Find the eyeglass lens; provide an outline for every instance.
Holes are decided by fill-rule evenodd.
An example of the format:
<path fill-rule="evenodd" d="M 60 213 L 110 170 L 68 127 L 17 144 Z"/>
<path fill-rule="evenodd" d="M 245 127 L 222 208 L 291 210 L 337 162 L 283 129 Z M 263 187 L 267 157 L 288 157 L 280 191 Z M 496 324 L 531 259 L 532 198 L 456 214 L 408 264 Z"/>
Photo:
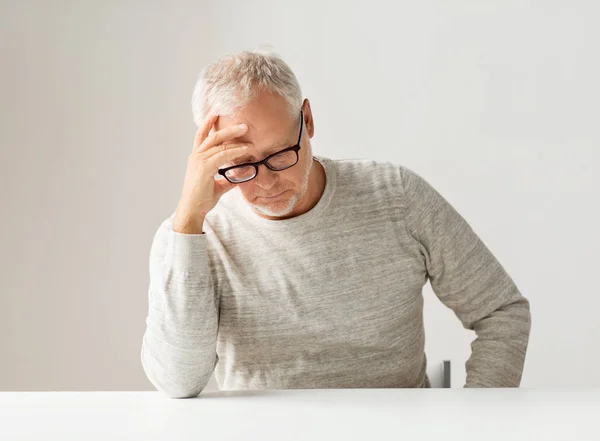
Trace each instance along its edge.
<path fill-rule="evenodd" d="M 297 159 L 297 153 L 293 150 L 288 150 L 272 157 L 266 162 L 271 169 L 278 170 L 283 170 L 290 167 L 296 163 Z M 237 182 L 243 182 L 254 178 L 256 174 L 256 169 L 253 165 L 231 169 L 226 172 L 226 177 L 232 181 Z"/>

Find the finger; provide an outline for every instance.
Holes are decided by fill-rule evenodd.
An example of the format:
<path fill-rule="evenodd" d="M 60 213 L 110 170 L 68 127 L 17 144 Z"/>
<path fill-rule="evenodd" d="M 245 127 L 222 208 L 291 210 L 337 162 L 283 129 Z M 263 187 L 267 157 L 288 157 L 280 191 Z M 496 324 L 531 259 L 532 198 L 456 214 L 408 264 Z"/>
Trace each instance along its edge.
<path fill-rule="evenodd" d="M 199 151 L 205 151 L 224 142 L 235 138 L 241 136 L 246 132 L 248 128 L 246 124 L 239 124 L 222 129 L 214 132 L 209 135 L 204 139 L 199 147 Z"/>
<path fill-rule="evenodd" d="M 207 159 L 219 152 L 224 150 L 239 149 L 237 148 L 247 147 L 247 144 L 241 143 L 231 143 L 227 144 L 221 144 L 204 151 L 200 151 L 200 147 L 197 151 L 199 158 Z"/>
<path fill-rule="evenodd" d="M 218 119 L 218 115 L 213 114 L 209 114 L 204 121 L 200 126 L 197 131 L 195 137 L 193 147 L 193 151 L 199 148 L 199 147 L 209 134 L 212 128 Z"/>
<path fill-rule="evenodd" d="M 226 164 L 234 159 L 243 155 L 247 154 L 249 148 L 246 146 L 231 148 L 231 144 L 223 146 L 226 148 L 216 147 L 211 150 L 211 155 L 205 157 L 205 161 L 208 167 L 216 173 L 219 168 L 223 168 Z"/>

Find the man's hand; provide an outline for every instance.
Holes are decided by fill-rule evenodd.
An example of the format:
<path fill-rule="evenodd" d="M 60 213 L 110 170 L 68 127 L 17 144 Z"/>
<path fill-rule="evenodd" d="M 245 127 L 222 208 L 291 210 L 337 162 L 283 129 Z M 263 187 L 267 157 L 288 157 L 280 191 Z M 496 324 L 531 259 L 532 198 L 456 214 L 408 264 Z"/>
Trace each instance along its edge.
<path fill-rule="evenodd" d="M 214 178 L 218 170 L 230 161 L 247 153 L 248 147 L 242 144 L 231 143 L 226 145 L 222 143 L 242 136 L 249 128 L 244 124 L 229 127 L 218 131 L 211 132 L 218 118 L 218 115 L 208 115 L 205 121 L 199 128 L 196 134 L 192 151 L 188 159 L 187 169 L 182 192 L 175 214 L 173 230 L 177 232 L 189 234 L 201 234 L 205 215 L 216 206 L 222 195 L 234 188 L 234 184 L 229 183 L 226 179 L 216 180 Z"/>

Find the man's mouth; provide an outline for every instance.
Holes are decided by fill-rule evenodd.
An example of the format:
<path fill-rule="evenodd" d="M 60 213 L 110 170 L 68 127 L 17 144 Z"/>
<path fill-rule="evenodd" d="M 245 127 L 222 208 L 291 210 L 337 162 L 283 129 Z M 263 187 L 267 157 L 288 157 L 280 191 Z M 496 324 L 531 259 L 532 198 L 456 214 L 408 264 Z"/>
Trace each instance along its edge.
<path fill-rule="evenodd" d="M 275 199 L 279 197 L 285 193 L 285 191 L 281 193 L 276 195 L 270 196 L 262 196 L 259 198 L 267 199 L 267 200 L 271 199 Z"/>

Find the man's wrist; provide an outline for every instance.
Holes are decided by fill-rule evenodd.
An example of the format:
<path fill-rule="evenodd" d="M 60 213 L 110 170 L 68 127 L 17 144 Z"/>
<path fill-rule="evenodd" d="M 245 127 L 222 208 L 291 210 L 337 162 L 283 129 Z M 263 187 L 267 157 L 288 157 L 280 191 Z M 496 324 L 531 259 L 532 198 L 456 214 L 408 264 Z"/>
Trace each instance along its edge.
<path fill-rule="evenodd" d="M 172 230 L 176 232 L 183 234 L 205 234 L 202 230 L 204 221 L 204 217 L 194 217 L 182 215 L 176 215 L 174 219 Z"/>

